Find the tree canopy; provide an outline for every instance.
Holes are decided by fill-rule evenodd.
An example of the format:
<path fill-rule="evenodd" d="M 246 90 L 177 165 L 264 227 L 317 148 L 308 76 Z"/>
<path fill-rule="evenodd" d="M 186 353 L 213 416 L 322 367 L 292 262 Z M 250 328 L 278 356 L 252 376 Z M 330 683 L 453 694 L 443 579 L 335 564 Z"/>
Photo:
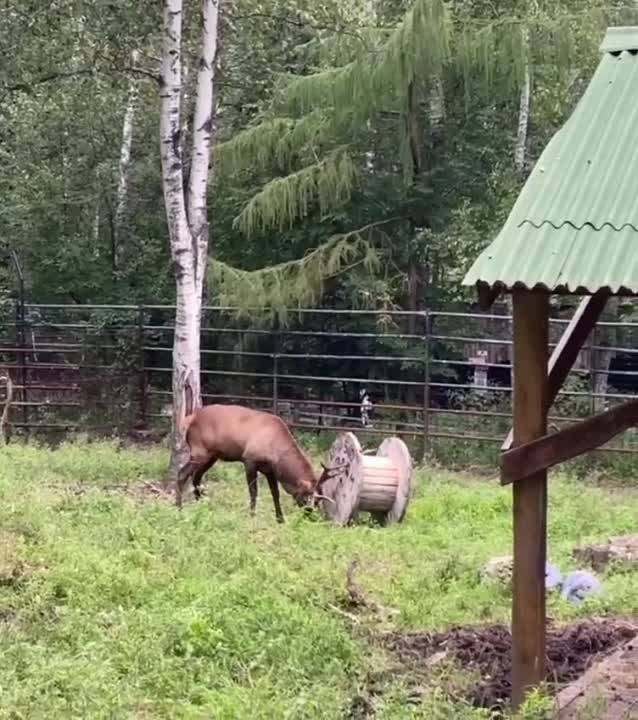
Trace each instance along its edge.
<path fill-rule="evenodd" d="M 209 189 L 211 258 L 206 299 L 240 306 L 265 305 L 281 317 L 284 307 L 322 302 L 354 306 L 421 308 L 462 298 L 458 282 L 470 261 L 501 224 L 530 166 L 576 102 L 597 61 L 598 47 L 606 25 L 635 22 L 634 10 L 620 4 L 572 0 L 498 3 L 475 0 L 360 1 L 234 0 L 224 6 L 218 67 L 217 141 L 214 182 Z M 1 8 L 0 39 L 4 60 L 0 69 L 1 243 L 19 254 L 33 300 L 71 302 L 173 302 L 174 292 L 159 169 L 157 88 L 161 39 L 161 13 L 153 2 L 100 4 L 94 0 L 53 0 L 45 13 L 33 0 Z M 192 113 L 198 40 L 196 8 L 190 4 L 184 21 L 186 82 L 182 100 L 184 114 Z M 117 197 L 123 127 L 133 79 L 137 86 L 125 207 L 121 231 Z M 514 164 L 522 90 L 528 76 L 530 92 L 523 170 Z M 6 290 L 13 275 L 7 266 L 0 278 Z M 187 171 L 189 142 L 184 142 Z"/>

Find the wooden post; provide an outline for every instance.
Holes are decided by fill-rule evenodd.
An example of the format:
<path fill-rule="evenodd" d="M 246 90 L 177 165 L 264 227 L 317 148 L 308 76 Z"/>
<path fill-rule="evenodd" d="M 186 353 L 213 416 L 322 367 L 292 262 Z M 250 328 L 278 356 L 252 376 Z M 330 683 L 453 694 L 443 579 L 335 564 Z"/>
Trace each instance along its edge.
<path fill-rule="evenodd" d="M 539 685 L 545 678 L 545 582 L 547 503 L 547 471 L 542 471 L 513 485 L 513 517 L 514 549 L 512 621 L 512 704 L 515 709 L 521 704 L 528 690 Z M 546 432 L 547 418 L 547 392 L 549 297 L 545 292 L 516 291 L 513 296 L 514 342 L 514 444 L 519 445 L 543 436 Z"/>
<path fill-rule="evenodd" d="M 146 428 L 147 408 L 146 381 L 145 362 L 145 353 L 144 306 L 139 304 L 137 313 L 138 317 L 137 339 L 138 345 L 138 390 L 139 394 L 138 417 L 138 423 L 141 428 Z"/>
<path fill-rule="evenodd" d="M 272 411 L 274 415 L 278 415 L 279 408 L 278 395 L 278 385 L 279 363 L 279 356 L 277 352 L 273 354 L 272 384 Z"/>
<path fill-rule="evenodd" d="M 548 373 L 548 387 L 547 398 L 548 408 L 552 404 L 574 364 L 583 345 L 604 310 L 609 295 L 602 291 L 584 299 L 580 304 L 564 332 L 550 359 Z M 502 451 L 507 451 L 512 447 L 513 437 L 513 432 L 511 429 L 502 447 Z M 514 386 L 514 377 L 511 382 Z"/>
<path fill-rule="evenodd" d="M 425 463 L 430 449 L 429 441 L 430 427 L 430 357 L 430 344 L 429 340 L 430 330 L 429 331 L 430 320 L 429 311 L 426 310 L 424 316 L 424 366 L 423 389 L 423 414 L 422 447 L 421 459 Z"/>

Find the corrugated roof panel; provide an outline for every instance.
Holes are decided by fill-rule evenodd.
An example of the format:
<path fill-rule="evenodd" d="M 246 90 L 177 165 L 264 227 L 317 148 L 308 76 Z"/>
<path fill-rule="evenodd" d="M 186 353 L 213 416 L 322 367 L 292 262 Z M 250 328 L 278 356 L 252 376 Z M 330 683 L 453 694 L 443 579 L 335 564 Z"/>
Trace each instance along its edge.
<path fill-rule="evenodd" d="M 620 52 L 624 50 L 638 50 L 638 30 L 636 27 L 618 26 L 618 27 L 609 27 L 600 48 L 600 52 Z"/>
<path fill-rule="evenodd" d="M 480 256 L 466 278 L 466 284 L 482 283 L 505 288 L 520 286 L 530 289 L 540 287 L 552 291 L 580 294 L 605 289 L 618 294 L 638 294 L 638 233 L 629 226 L 617 231 L 608 226 L 597 231 L 588 225 L 579 230 L 568 224 L 556 229 L 548 224 L 538 228 L 525 224 L 518 233 L 515 252 L 511 247 L 511 238 L 502 232 Z"/>
<path fill-rule="evenodd" d="M 638 28 L 612 28 L 608 32 L 602 47 L 615 48 L 605 53 L 584 95 L 566 124 L 557 132 L 545 149 L 522 190 L 501 232 L 476 261 L 464 280 L 464 284 L 484 284 L 511 287 L 519 285 L 571 292 L 594 292 L 600 289 L 638 293 L 638 193 L 635 188 L 638 171 L 638 53 L 625 51 L 638 46 Z"/>

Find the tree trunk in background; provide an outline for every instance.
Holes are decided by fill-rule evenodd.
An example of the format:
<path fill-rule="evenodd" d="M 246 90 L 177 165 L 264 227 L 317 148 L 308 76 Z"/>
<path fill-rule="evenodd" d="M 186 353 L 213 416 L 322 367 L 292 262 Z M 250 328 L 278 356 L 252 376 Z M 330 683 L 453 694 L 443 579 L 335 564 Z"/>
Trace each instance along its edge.
<path fill-rule="evenodd" d="M 180 103 L 182 91 L 182 62 L 181 53 L 183 0 L 164 0 L 163 19 L 163 39 L 160 100 L 160 148 L 164 197 L 176 284 L 176 311 L 173 353 L 173 422 L 170 466 L 173 478 L 189 458 L 183 430 L 184 417 L 201 405 L 200 364 L 200 342 L 202 295 L 208 247 L 207 196 L 212 135 L 212 115 L 214 104 L 213 80 L 217 38 L 219 0 L 202 0 L 202 36 L 192 137 L 192 158 L 187 198 L 185 194 L 181 147 L 182 127 L 180 113 Z"/>
<path fill-rule="evenodd" d="M 134 120 L 138 97 L 138 81 L 132 74 L 129 80 L 128 98 L 123 121 L 122 140 L 120 152 L 118 185 L 117 187 L 114 222 L 114 265 L 115 269 L 122 268 L 125 245 L 123 236 L 124 232 L 125 218 L 128 195 L 128 184 L 131 152 L 133 136 Z M 131 61 L 133 68 L 138 63 L 139 52 L 135 49 L 131 54 Z"/>
<path fill-rule="evenodd" d="M 430 86 L 428 91 L 427 102 L 428 112 L 432 135 L 432 143 L 433 145 L 441 141 L 444 135 L 444 126 L 446 115 L 444 90 L 442 81 L 440 75 L 436 75 L 431 78 Z"/>
<path fill-rule="evenodd" d="M 528 55 L 528 33 L 527 29 L 522 29 L 522 42 L 525 59 L 523 83 L 521 90 L 520 97 L 517 136 L 514 151 L 514 165 L 517 172 L 522 173 L 525 167 L 526 147 L 530 110 L 531 88 Z"/>

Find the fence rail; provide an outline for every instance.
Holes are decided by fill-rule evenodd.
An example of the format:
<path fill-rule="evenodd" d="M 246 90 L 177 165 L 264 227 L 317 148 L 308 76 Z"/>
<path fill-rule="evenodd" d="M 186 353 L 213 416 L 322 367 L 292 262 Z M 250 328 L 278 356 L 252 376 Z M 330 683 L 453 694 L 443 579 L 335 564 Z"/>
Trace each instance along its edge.
<path fill-rule="evenodd" d="M 279 413 L 293 428 L 320 433 L 354 427 L 359 434 L 400 434 L 424 451 L 439 443 L 460 445 L 487 443 L 495 449 L 508 431 L 511 420 L 511 317 L 506 314 L 435 310 L 421 312 L 324 309 L 291 310 L 288 326 L 269 327 L 255 314 L 251 321 L 239 319 L 233 308 L 208 307 L 202 312 L 202 388 L 205 402 L 237 402 Z M 27 304 L 19 301 L 0 306 L 0 366 L 11 373 L 16 393 L 9 417 L 10 429 L 17 434 L 61 434 L 81 430 L 99 433 L 162 432 L 168 428 L 169 416 L 165 408 L 171 401 L 171 361 L 174 310 L 173 306 Z M 600 322 L 558 397 L 549 420 L 553 425 L 576 422 L 602 408 L 638 395 L 638 323 Z M 638 452 L 638 435 L 631 429 L 605 447 L 605 451 Z M 554 347 L 569 317 L 556 317 L 550 323 L 550 343 Z M 362 410 L 361 391 L 369 395 L 373 406 L 368 423 Z"/>

